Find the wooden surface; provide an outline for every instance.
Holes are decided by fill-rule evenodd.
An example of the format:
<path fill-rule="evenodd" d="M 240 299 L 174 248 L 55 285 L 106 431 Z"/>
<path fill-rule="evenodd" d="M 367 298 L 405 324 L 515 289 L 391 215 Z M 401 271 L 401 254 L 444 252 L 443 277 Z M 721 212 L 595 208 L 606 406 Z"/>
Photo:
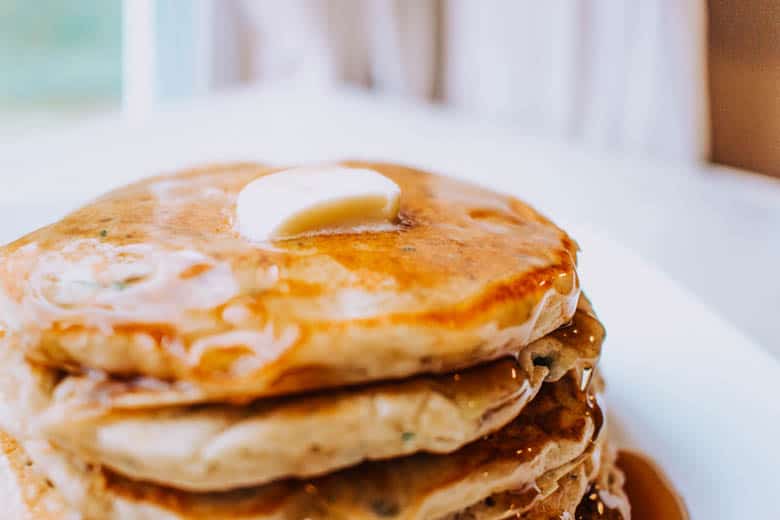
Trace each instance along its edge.
<path fill-rule="evenodd" d="M 712 128 L 712 157 L 715 162 L 739 167 L 780 177 L 780 3 L 776 0 L 710 0 L 708 4 L 709 12 L 709 75 Z"/>

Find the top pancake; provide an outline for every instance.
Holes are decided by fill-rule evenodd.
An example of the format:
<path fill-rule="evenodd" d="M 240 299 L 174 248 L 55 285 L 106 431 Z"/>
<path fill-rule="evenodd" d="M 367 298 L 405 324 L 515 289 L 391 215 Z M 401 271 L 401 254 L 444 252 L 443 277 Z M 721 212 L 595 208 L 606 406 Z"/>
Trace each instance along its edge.
<path fill-rule="evenodd" d="M 466 183 L 397 165 L 349 162 L 348 166 L 371 168 L 395 181 L 402 188 L 399 220 L 383 230 L 313 236 L 253 245 L 233 230 L 236 196 L 249 181 L 276 170 L 253 164 L 210 167 L 146 180 L 110 193 L 53 224 L 0 249 L 0 337 L 12 338 L 35 361 L 67 369 L 96 368 L 122 376 L 144 376 L 186 382 L 214 396 L 246 398 L 462 368 L 516 351 L 571 319 L 580 293 L 576 273 L 576 244 L 559 228 L 520 201 Z"/>

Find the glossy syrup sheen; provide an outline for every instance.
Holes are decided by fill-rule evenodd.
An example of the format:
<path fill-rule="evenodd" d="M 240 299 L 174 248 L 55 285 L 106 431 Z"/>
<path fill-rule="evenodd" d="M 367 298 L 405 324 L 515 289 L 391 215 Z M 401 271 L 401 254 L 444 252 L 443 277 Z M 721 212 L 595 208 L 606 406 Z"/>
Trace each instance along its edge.
<path fill-rule="evenodd" d="M 496 357 L 495 351 L 485 350 L 471 337 L 459 352 L 446 352 L 462 329 L 488 327 L 504 328 L 530 324 L 511 338 L 520 344 L 532 340 L 534 319 L 545 321 L 548 332 L 572 317 L 579 292 L 575 269 L 577 245 L 562 231 L 522 202 L 466 183 L 391 164 L 346 163 L 353 166 L 375 169 L 401 186 L 400 217 L 388 230 L 309 236 L 281 242 L 253 244 L 240 237 L 233 228 L 235 199 L 245 184 L 274 169 L 252 164 L 207 168 L 147 180 L 112 192 L 54 224 L 0 249 L 0 287 L 14 311 L 2 330 L 21 330 L 22 342 L 36 361 L 57 366 L 85 366 L 127 376 L 137 375 L 194 381 L 219 389 L 239 385 L 251 395 L 269 395 L 405 375 L 418 371 L 455 369 Z M 403 345 L 427 334 L 413 359 L 390 358 L 399 349 L 369 352 L 389 330 L 406 334 L 387 341 Z M 552 295 L 564 302 L 551 310 L 538 308 Z M 143 355 L 134 342 L 143 339 Z M 330 356 L 324 344 L 334 345 Z M 341 359 L 346 366 L 331 366 Z"/>
<path fill-rule="evenodd" d="M 594 439 L 599 425 L 593 423 L 602 415 L 591 393 L 580 392 L 575 378 L 568 376 L 560 381 L 545 385 L 523 413 L 505 427 L 452 453 L 440 455 L 422 453 L 395 459 L 365 463 L 311 480 L 285 480 L 263 486 L 232 491 L 208 493 L 190 493 L 130 480 L 106 470 L 107 484 L 112 491 L 132 501 L 155 503 L 195 518 L 229 517 L 252 514 L 277 518 L 400 518 L 415 517 L 421 504 L 441 493 L 455 493 L 463 488 L 455 487 L 470 481 L 489 480 L 497 473 L 522 464 L 531 464 L 554 446 L 566 443 L 581 443 L 584 450 L 588 449 L 590 439 Z M 483 500 L 494 493 L 490 488 L 483 488 Z M 462 497 L 452 494 L 451 501 L 456 503 Z"/>
<path fill-rule="evenodd" d="M 398 292 L 410 291 L 445 304 L 463 300 L 454 294 L 427 294 L 426 289 L 441 289 L 456 282 L 470 282 L 482 289 L 486 281 L 492 282 L 478 299 L 458 310 L 426 313 L 432 319 L 451 320 L 453 315 L 475 312 L 497 300 L 512 298 L 556 281 L 559 274 L 572 274 L 576 246 L 567 236 L 532 209 L 513 199 L 461 182 L 397 166 L 369 165 L 397 182 L 403 189 L 399 220 L 390 231 L 315 235 L 269 244 L 251 244 L 238 235 L 233 228 L 234 199 L 247 182 L 273 170 L 256 166 L 196 170 L 170 177 L 152 179 L 112 192 L 55 224 L 34 233 L 6 247 L 6 254 L 34 241 L 42 252 L 60 250 L 77 239 L 97 239 L 107 247 L 146 243 L 156 249 L 195 250 L 216 261 L 227 260 L 237 274 L 247 267 L 277 267 L 301 274 L 272 289 L 290 299 L 310 297 L 343 286 L 375 289 L 391 281 Z M 333 274 L 349 275 L 350 280 L 321 278 L 310 272 L 311 268 L 332 268 Z M 251 295 L 264 286 L 256 280 L 239 281 L 242 293 Z M 401 315 L 415 311 L 402 304 L 392 310 Z M 209 270 L 209 264 L 194 265 L 195 269 Z M 183 280 L 196 272 L 180 273 Z M 488 225 L 484 224 L 486 210 L 490 216 Z M 327 265 L 317 263 L 323 258 Z"/>
<path fill-rule="evenodd" d="M 624 472 L 626 479 L 624 488 L 631 504 L 632 520 L 689 520 L 689 516 L 683 499 L 674 488 L 657 464 L 644 455 L 629 451 L 621 451 L 618 456 L 617 465 Z"/>
<path fill-rule="evenodd" d="M 631 520 L 690 520 L 684 501 L 655 462 L 644 455 L 632 451 L 620 450 L 616 463 L 625 476 L 623 487 L 630 504 Z M 591 485 L 577 509 L 574 520 L 627 520 L 618 509 L 613 508 L 607 505 L 613 501 L 608 490 L 600 489 L 598 485 Z"/>
<path fill-rule="evenodd" d="M 60 373 L 61 378 L 57 384 L 68 386 L 68 391 L 57 390 L 60 396 L 67 395 L 70 404 L 82 410 L 98 407 L 105 409 L 134 409 L 170 405 L 185 405 L 201 401 L 200 397 L 191 386 L 179 381 L 164 381 L 142 377 L 124 378 L 94 372 L 87 374 L 72 374 Z M 587 390 L 596 372 L 592 369 L 599 357 L 605 329 L 594 316 L 586 299 L 583 295 L 571 324 L 565 327 L 575 329 L 564 333 L 565 341 L 551 344 L 547 339 L 556 340 L 562 335 L 556 331 L 547 336 L 540 356 L 535 358 L 533 352 L 537 346 L 529 346 L 529 357 L 533 360 L 533 366 L 544 365 L 548 376 L 551 370 L 565 374 L 571 373 L 577 377 L 581 391 Z M 511 388 L 528 377 L 527 366 L 519 358 L 510 356 L 450 373 L 437 375 L 419 374 L 408 378 L 403 381 L 430 381 L 444 396 L 459 393 L 487 394 L 489 389 L 501 388 L 503 384 Z M 309 396 L 313 398 L 324 394 L 320 391 L 314 391 L 293 396 L 262 399 L 264 403 L 277 402 Z M 368 389 L 382 387 L 397 388 L 397 381 L 363 384 L 357 388 Z M 333 396 L 337 392 L 345 395 L 356 391 L 356 386 L 329 390 L 327 396 Z M 246 405 L 251 399 L 228 400 L 236 404 Z M 551 360 L 548 356 L 552 347 L 557 359 Z M 603 419 L 596 417 L 596 423 L 599 428 Z M 510 367 L 506 371 L 496 367 Z"/>

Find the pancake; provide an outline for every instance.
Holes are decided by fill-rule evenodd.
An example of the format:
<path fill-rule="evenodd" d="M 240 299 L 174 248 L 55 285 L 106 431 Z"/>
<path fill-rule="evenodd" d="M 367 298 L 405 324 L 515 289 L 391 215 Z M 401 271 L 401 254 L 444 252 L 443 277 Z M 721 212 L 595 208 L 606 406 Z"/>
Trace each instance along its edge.
<path fill-rule="evenodd" d="M 537 480 L 534 487 L 521 490 L 512 490 L 495 495 L 441 520 L 501 520 L 505 519 L 526 520 L 631 520 L 630 505 L 623 489 L 624 475 L 615 465 L 616 450 L 606 442 L 593 450 L 590 456 L 547 473 Z"/>
<path fill-rule="evenodd" d="M 423 376 L 398 383 L 324 395 L 300 396 L 275 402 L 259 402 L 249 406 L 214 405 L 195 407 L 178 407 L 138 411 L 119 411 L 99 414 L 86 405 L 75 409 L 66 405 L 48 410 L 37 426 L 42 435 L 83 458 L 101 463 L 131 477 L 195 491 L 222 490 L 265 483 L 288 476 L 311 477 L 368 460 L 402 456 L 421 451 L 447 453 L 498 429 L 516 417 L 537 392 L 548 370 L 540 366 L 528 377 L 514 360 L 506 359 L 460 373 L 456 382 L 452 376 Z"/>
<path fill-rule="evenodd" d="M 614 462 L 599 473 L 598 479 L 590 485 L 574 514 L 575 519 L 592 520 L 631 520 L 631 506 L 627 495 L 623 487 L 625 479 L 624 474 L 615 466 Z"/>
<path fill-rule="evenodd" d="M 9 415 L 0 425 L 11 431 L 19 424 L 28 421 L 30 430 L 89 460 L 109 467 L 131 477 L 191 490 L 220 490 L 260 484 L 287 476 L 310 477 L 360 462 L 401 456 L 420 451 L 447 453 L 496 430 L 515 418 L 535 395 L 552 367 L 576 371 L 586 384 L 584 367 L 595 367 L 604 333 L 584 296 L 571 323 L 529 346 L 524 359 L 506 358 L 447 375 L 423 375 L 409 379 L 323 393 L 262 400 L 243 406 L 227 404 L 173 405 L 170 395 L 163 390 L 162 407 L 123 406 L 140 402 L 138 392 L 132 392 L 132 402 L 122 384 L 92 377 L 64 376 L 48 368 L 31 365 L 9 349 L 0 359 L 8 374 L 0 384 L 0 393 L 8 403 Z M 154 385 L 148 385 L 144 399 L 150 403 L 157 392 Z"/>
<path fill-rule="evenodd" d="M 62 494 L 46 476 L 40 467 L 34 464 L 22 445 L 6 433 L 0 430 L 0 503 L 3 509 L 4 518 L 11 520 L 83 520 L 83 516 L 68 503 Z"/>
<path fill-rule="evenodd" d="M 222 492 L 191 493 L 129 479 L 75 457 L 43 441 L 29 441 L 23 445 L 29 456 L 74 509 L 85 513 L 86 518 L 182 518 L 193 519 L 216 518 L 226 519 L 309 518 L 436 518 L 459 511 L 498 493 L 528 488 L 550 471 L 582 462 L 602 443 L 600 411 L 592 395 L 580 392 L 574 377 L 566 377 L 558 382 L 546 385 L 521 415 L 498 432 L 447 455 L 420 454 L 386 461 L 366 463 L 312 480 L 284 480 L 263 486 Z"/>
<path fill-rule="evenodd" d="M 629 507 L 624 493 L 619 488 L 612 493 L 622 501 L 614 508 L 602 509 L 601 514 L 594 499 L 593 484 L 587 480 L 597 466 L 591 456 L 565 466 L 569 471 L 561 477 L 562 469 L 552 470 L 538 479 L 536 488 L 506 492 L 494 495 L 460 511 L 444 516 L 440 520 L 543 520 L 571 518 L 578 520 L 630 520 Z M 0 502 L 4 504 L 6 513 L 11 519 L 50 520 L 80 520 L 84 517 L 70 506 L 62 495 L 40 471 L 20 445 L 0 431 L 0 485 Z M 615 470 L 614 466 L 601 467 L 596 482 L 606 481 Z M 154 511 L 138 509 L 138 515 L 123 517 L 131 519 Z M 555 479 L 554 486 L 549 485 Z"/>
<path fill-rule="evenodd" d="M 266 244 L 249 243 L 233 231 L 235 197 L 249 181 L 275 170 L 255 164 L 210 167 L 146 180 L 108 194 L 61 220 L 0 249 L 0 335 L 14 340 L 35 362 L 72 371 L 95 369 L 126 378 L 149 378 L 182 383 L 194 393 L 211 400 L 249 399 L 428 373 L 453 371 L 515 353 L 572 319 L 580 290 L 575 271 L 577 245 L 559 228 L 520 201 L 467 183 L 395 165 L 351 162 L 346 165 L 374 169 L 397 183 L 402 191 L 399 220 L 381 230 L 309 236 Z"/>

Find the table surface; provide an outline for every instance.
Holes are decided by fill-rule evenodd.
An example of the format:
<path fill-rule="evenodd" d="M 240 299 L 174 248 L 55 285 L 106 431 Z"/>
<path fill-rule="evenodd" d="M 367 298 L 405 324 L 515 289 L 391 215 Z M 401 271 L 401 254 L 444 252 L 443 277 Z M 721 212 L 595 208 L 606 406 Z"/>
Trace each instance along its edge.
<path fill-rule="evenodd" d="M 8 141 L 0 149 L 0 243 L 57 218 L 75 206 L 115 186 L 145 176 L 204 162 L 255 160 L 282 163 L 349 158 L 385 159 L 410 163 L 510 190 L 561 222 L 585 222 L 643 256 L 779 357 L 780 320 L 775 319 L 780 303 L 780 181 L 724 168 L 656 163 L 629 157 L 607 157 L 573 144 L 542 139 L 454 114 L 444 109 L 371 96 L 355 91 L 312 92 L 281 86 L 222 94 L 167 108 L 144 121 L 124 121 L 116 116 L 99 118 L 63 132 Z M 12 216 L 21 213 L 31 215 L 22 222 Z"/>
<path fill-rule="evenodd" d="M 600 366 L 606 377 L 611 430 L 621 444 L 639 448 L 657 459 L 687 502 L 692 518 L 779 518 L 780 512 L 772 494 L 777 491 L 777 468 L 780 464 L 780 408 L 773 396 L 780 395 L 780 363 L 731 323 L 743 317 L 735 308 L 762 314 L 776 328 L 777 280 L 771 271 L 778 252 L 768 245 L 777 230 L 778 188 L 772 183 L 718 169 L 697 169 L 649 164 L 638 160 L 604 158 L 575 147 L 541 140 L 454 116 L 442 110 L 412 106 L 390 100 L 375 100 L 356 93 L 313 94 L 274 89 L 256 92 L 243 92 L 170 109 L 148 121 L 133 124 L 107 118 L 62 134 L 11 143 L 0 150 L 0 173 L 5 190 L 0 195 L 0 240 L 5 240 L 54 219 L 77 204 L 129 180 L 195 163 L 260 159 L 280 163 L 355 157 L 400 160 L 471 179 L 525 198 L 550 214 L 577 237 L 583 250 L 580 269 L 583 282 L 609 332 Z M 724 294 L 743 299 L 738 306 L 716 297 Z"/>

